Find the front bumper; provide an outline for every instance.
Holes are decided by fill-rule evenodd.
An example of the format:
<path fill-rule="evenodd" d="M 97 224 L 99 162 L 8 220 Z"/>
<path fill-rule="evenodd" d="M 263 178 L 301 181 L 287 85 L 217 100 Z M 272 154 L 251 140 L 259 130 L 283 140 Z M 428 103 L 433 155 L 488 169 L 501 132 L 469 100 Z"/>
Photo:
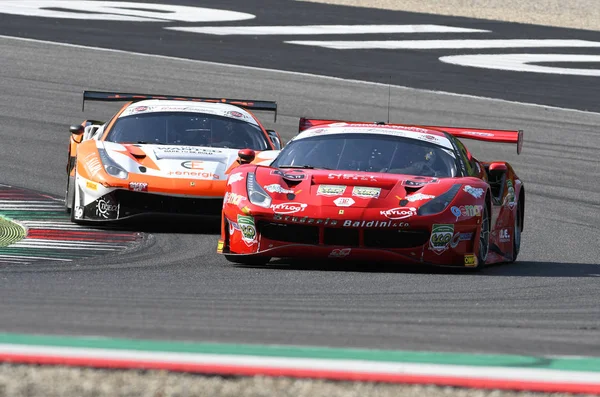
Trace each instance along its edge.
<path fill-rule="evenodd" d="M 227 254 L 262 257 L 323 258 L 379 262 L 416 263 L 446 266 L 473 266 L 472 260 L 477 233 L 477 224 L 453 224 L 453 238 L 445 247 L 433 246 L 432 239 L 432 225 L 421 224 L 414 227 L 394 228 L 384 221 L 365 222 L 364 225 L 374 225 L 374 227 L 348 228 L 339 227 L 339 223 L 334 227 L 329 227 L 326 223 L 309 225 L 268 220 L 257 218 L 255 224 L 249 225 L 227 219 L 224 226 L 225 236 L 220 252 Z M 243 233 L 253 227 L 252 233 Z"/>
<path fill-rule="evenodd" d="M 83 189 L 79 186 L 75 196 L 74 219 L 79 221 L 103 222 L 125 220 L 144 215 L 177 215 L 211 217 L 220 217 L 223 201 L 223 197 L 187 197 L 132 191 L 123 189 L 105 188 L 98 184 L 91 185 L 87 184 Z"/>

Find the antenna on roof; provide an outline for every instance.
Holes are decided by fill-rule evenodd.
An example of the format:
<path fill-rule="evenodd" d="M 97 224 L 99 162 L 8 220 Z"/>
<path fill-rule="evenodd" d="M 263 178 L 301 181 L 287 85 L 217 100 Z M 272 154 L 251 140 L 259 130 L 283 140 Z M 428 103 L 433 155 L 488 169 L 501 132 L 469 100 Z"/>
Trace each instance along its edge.
<path fill-rule="evenodd" d="M 390 121 L 390 114 L 391 96 L 391 75 L 389 76 L 388 91 L 388 109 L 387 122 L 389 125 Z"/>

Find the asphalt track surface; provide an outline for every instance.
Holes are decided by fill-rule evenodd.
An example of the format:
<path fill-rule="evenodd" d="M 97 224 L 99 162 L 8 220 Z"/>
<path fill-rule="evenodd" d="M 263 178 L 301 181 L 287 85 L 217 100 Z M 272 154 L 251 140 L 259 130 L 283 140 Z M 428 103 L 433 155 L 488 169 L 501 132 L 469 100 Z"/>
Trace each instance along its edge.
<path fill-rule="evenodd" d="M 276 262 L 266 267 L 232 266 L 215 253 L 217 239 L 216 228 L 210 225 L 187 225 L 184 234 L 165 224 L 143 226 L 154 236 L 145 248 L 123 256 L 84 260 L 70 265 L 43 264 L 0 267 L 0 330 L 6 332 L 112 336 L 116 337 L 443 351 L 586 355 L 600 355 L 600 273 L 598 241 L 600 190 L 595 178 L 600 174 L 598 125 L 600 114 L 586 113 L 392 87 L 391 121 L 525 129 L 525 148 L 519 157 L 514 146 L 470 144 L 478 157 L 511 160 L 526 184 L 527 198 L 524 240 L 518 264 L 489 267 L 477 274 L 413 267 L 383 266 L 370 263 L 350 265 Z M 379 105 L 389 89 L 385 86 L 276 72 L 70 47 L 0 38 L 2 89 L 0 93 L 0 179 L 3 183 L 34 189 L 57 196 L 63 193 L 68 124 L 87 118 L 106 118 L 112 114 L 115 105 L 93 103 L 81 114 L 81 90 L 117 87 L 122 90 L 239 97 L 277 100 L 281 108 L 277 124 L 268 123 L 289 138 L 296 129 L 299 115 L 370 120 L 387 118 L 387 107 Z"/>
<path fill-rule="evenodd" d="M 0 13 L 0 34 L 69 43 L 218 62 L 308 73 L 402 85 L 417 88 L 451 92 L 600 112 L 600 102 L 592 98 L 600 98 L 600 87 L 597 83 L 598 77 L 514 72 L 460 66 L 440 62 L 439 57 L 457 55 L 488 54 L 547 54 L 600 55 L 600 47 L 562 47 L 540 48 L 536 45 L 523 48 L 450 48 L 391 50 L 381 49 L 359 50 L 340 50 L 284 43 L 288 41 L 321 40 L 485 40 L 581 40 L 600 44 L 600 32 L 447 16 L 300 2 L 291 0 L 180 0 L 175 1 L 145 0 L 143 2 L 210 7 L 253 14 L 255 18 L 236 22 L 198 23 L 172 21 L 156 22 L 123 22 L 25 17 Z M 404 33 L 307 35 L 281 34 L 260 36 L 252 35 L 212 35 L 169 30 L 174 27 L 232 26 L 322 25 L 395 25 L 416 24 L 437 25 L 487 31 L 479 33 L 428 33 L 416 34 Z M 543 65 L 570 68 L 597 68 L 597 63 L 580 63 L 556 62 Z"/>

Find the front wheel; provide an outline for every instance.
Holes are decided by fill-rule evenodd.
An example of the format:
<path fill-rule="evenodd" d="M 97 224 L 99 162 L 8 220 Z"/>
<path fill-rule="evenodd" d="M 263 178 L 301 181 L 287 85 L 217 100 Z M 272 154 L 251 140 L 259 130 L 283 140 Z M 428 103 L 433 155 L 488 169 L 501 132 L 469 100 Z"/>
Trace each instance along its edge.
<path fill-rule="evenodd" d="M 75 190 L 74 188 L 75 182 L 75 178 L 68 175 L 67 179 L 64 203 L 65 201 L 65 210 L 68 214 L 72 212 L 72 204 L 74 200 L 74 194 Z"/>
<path fill-rule="evenodd" d="M 519 201 L 515 215 L 513 234 L 513 253 L 511 262 L 516 262 L 517 258 L 520 251 L 521 242 L 522 224 L 523 217 L 521 201 Z"/>
<path fill-rule="evenodd" d="M 489 243 L 490 223 L 490 219 L 488 207 L 489 206 L 485 205 L 484 210 L 482 217 L 481 228 L 479 240 L 479 248 L 477 256 L 478 260 L 478 267 L 484 266 L 489 252 Z"/>
<path fill-rule="evenodd" d="M 233 263 L 247 265 L 264 265 L 268 263 L 271 259 L 271 257 L 248 256 L 236 255 L 229 255 L 225 254 L 225 259 L 230 262 Z"/>

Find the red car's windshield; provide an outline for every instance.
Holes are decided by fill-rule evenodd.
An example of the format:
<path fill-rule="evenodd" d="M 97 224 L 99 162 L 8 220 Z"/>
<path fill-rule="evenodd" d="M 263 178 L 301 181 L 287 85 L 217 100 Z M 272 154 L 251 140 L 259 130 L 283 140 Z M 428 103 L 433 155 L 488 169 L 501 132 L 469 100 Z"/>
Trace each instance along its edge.
<path fill-rule="evenodd" d="M 338 170 L 377 172 L 440 177 L 453 177 L 457 175 L 456 159 L 451 151 L 431 143 L 408 138 L 368 134 L 335 134 L 306 138 L 290 142 L 282 151 L 276 160 L 272 163 L 272 167 L 309 167 Z"/>
<path fill-rule="evenodd" d="M 239 149 L 248 148 L 261 151 L 269 147 L 265 136 L 260 127 L 242 120 L 238 120 L 227 117 L 200 113 L 184 112 L 158 112 L 156 113 L 137 114 L 119 118 L 109 133 L 106 140 L 119 143 L 139 143 L 177 145 L 232 148 Z"/>

